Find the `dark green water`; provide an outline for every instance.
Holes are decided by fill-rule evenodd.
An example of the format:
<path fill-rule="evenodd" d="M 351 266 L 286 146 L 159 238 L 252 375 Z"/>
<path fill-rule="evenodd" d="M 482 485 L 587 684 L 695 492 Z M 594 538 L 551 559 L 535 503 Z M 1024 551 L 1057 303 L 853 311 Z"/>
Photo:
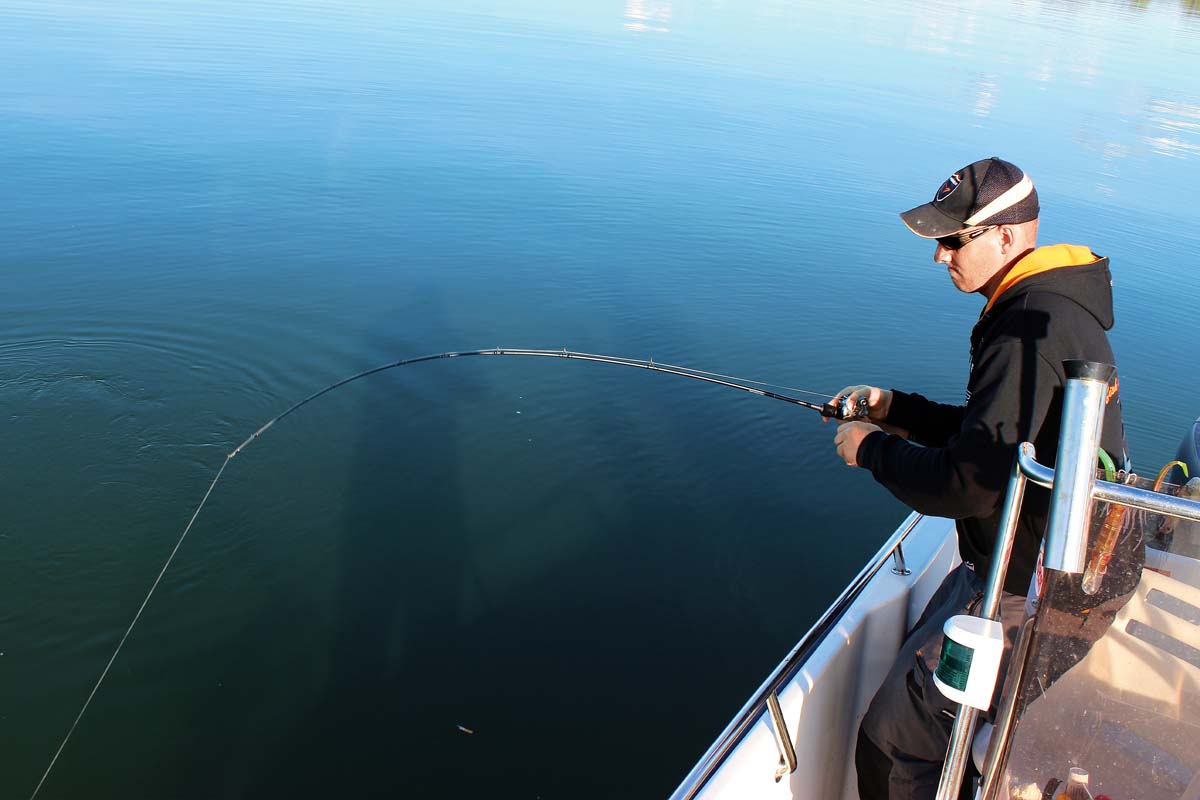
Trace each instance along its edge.
<path fill-rule="evenodd" d="M 260 424 L 310 392 L 359 370 L 408 356 L 479 347 L 563 347 L 678 363 L 828 392 L 864 380 L 959 399 L 967 371 L 966 335 L 982 301 L 961 295 L 895 213 L 925 200 L 952 169 L 993 153 L 1023 165 L 1040 187 L 1043 240 L 1082 243 L 1113 259 L 1118 319 L 1114 340 L 1134 461 L 1147 470 L 1168 459 L 1199 408 L 1195 190 L 1200 174 L 1200 16 L 1190 3 L 728 3 L 655 0 L 496 3 L 15 3 L 0 8 L 0 418 L 5 424 L 0 541 L 0 797 L 28 798 L 225 455 Z M 810 412 L 715 387 L 617 367 L 557 361 L 470 359 L 421 365 L 359 381 L 287 418 L 233 461 L 38 797 L 663 797 L 906 511 L 864 473 L 839 464 L 826 428 Z"/>

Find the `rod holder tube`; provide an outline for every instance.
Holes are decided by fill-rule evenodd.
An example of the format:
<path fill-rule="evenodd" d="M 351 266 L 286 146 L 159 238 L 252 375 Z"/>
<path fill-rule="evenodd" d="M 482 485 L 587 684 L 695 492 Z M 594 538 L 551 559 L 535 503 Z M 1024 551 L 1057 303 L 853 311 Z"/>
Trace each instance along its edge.
<path fill-rule="evenodd" d="M 1064 360 L 1067 383 L 1064 395 L 1060 437 L 1057 453 L 1048 523 L 1045 538 L 1044 564 L 1048 568 L 1067 573 L 1081 573 L 1085 570 L 1088 521 L 1092 504 L 1092 493 L 1096 480 L 1096 464 L 1108 384 L 1116 370 L 1114 366 L 1096 362 Z"/>

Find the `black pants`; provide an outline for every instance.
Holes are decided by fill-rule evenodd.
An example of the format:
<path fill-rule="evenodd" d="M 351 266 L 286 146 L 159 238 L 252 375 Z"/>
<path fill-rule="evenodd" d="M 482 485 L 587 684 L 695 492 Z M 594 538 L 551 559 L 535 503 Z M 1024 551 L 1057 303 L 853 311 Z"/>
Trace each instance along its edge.
<path fill-rule="evenodd" d="M 950 573 L 932 597 L 919 621 L 908 635 L 893 666 L 872 701 L 860 727 L 855 757 L 860 799 L 869 800 L 931 799 L 935 797 L 958 705 L 941 694 L 931 678 L 940 657 L 944 623 L 950 616 L 975 610 L 983 595 L 983 580 L 968 566 L 962 565 Z M 1024 613 L 1025 597 L 1002 593 L 1000 617 L 1006 633 L 1006 651 L 997 685 L 1002 686 L 1007 659 Z M 965 781 L 961 797 L 970 797 L 969 781 Z"/>

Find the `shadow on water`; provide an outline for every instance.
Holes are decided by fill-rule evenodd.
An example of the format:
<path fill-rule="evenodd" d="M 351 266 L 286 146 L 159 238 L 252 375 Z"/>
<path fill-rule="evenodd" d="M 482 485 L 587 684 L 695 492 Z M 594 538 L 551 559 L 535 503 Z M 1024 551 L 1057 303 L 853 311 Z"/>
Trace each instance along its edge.
<path fill-rule="evenodd" d="M 453 698 L 466 681 L 464 640 L 456 635 L 459 587 L 469 578 L 464 523 L 459 510 L 466 487 L 460 484 L 456 402 L 404 370 L 368 377 L 358 392 L 363 401 L 348 474 L 332 478 L 345 481 L 344 508 L 326 570 L 333 576 L 328 608 L 311 609 L 315 618 L 326 618 L 324 665 L 311 697 L 296 699 L 304 707 L 265 764 L 251 768 L 244 797 L 336 795 L 349 789 L 357 793 L 424 792 L 421 775 L 430 770 L 428 737 L 432 728 L 455 730 L 438 711 L 442 698 Z M 385 335 L 365 346 L 365 352 L 404 353 L 415 349 Z M 438 410 L 413 414 L 410 424 L 391 427 L 403 407 Z M 443 790 L 453 771 L 441 775 Z M 387 330 L 383 319 L 375 330 Z"/>
<path fill-rule="evenodd" d="M 613 467 L 645 421 L 628 408 L 599 404 L 600 412 L 565 420 L 556 409 L 553 442 L 528 461 L 517 446 L 527 441 L 508 408 L 489 416 L 509 395 L 490 384 L 497 373 L 491 359 L 468 359 L 388 372 L 365 379 L 353 392 L 357 430 L 344 473 L 331 464 L 328 479 L 346 488 L 323 490 L 343 508 L 315 538 L 328 542 L 324 565 L 307 571 L 321 585 L 276 591 L 228 651 L 253 654 L 245 692 L 225 722 L 230 757 L 216 774 L 197 778 L 197 785 L 219 781 L 222 796 L 268 797 L 336 795 L 441 796 L 463 782 L 486 782 L 490 796 L 601 796 L 646 774 L 662 756 L 628 739 L 630 720 L 647 714 L 665 720 L 681 708 L 657 708 L 651 681 L 664 644 L 686 658 L 702 659 L 703 638 L 671 643 L 668 631 L 693 630 L 675 602 L 687 589 L 687 576 L 662 574 L 671 557 L 671 542 L 639 542 L 644 530 L 671 530 L 670 509 L 639 484 L 639 471 Z M 422 349 L 385 333 L 395 320 L 379 319 L 364 352 L 408 355 Z M 629 761 L 620 774 L 584 779 L 593 770 L 574 739 Z M 609 466 L 573 462 L 570 442 L 600 442 L 592 456 Z M 290 569 L 273 551 L 263 557 L 268 569 Z M 589 382 L 572 371 L 569 366 L 553 383 Z M 273 535 L 275 549 L 287 539 Z"/>

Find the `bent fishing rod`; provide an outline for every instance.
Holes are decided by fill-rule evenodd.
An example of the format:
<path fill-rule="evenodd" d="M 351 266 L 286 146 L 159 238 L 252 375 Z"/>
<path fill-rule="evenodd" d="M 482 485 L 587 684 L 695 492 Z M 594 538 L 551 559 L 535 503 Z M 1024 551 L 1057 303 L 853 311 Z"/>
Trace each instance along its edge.
<path fill-rule="evenodd" d="M 436 360 L 474 356 L 501 356 L 548 357 L 607 363 L 650 370 L 720 385 L 788 403 L 819 412 L 823 417 L 841 420 L 866 419 L 869 403 L 863 396 L 851 404 L 845 396 L 822 403 L 808 401 L 760 387 L 777 388 L 822 397 L 829 396 L 817 392 L 772 384 L 648 360 L 628 358 L 564 350 L 492 348 L 480 350 L 447 352 L 400 360 L 365 370 L 333 383 L 295 403 L 262 425 L 228 454 L 192 515 L 106 665 L 30 797 L 35 799 L 81 720 L 188 534 L 231 460 L 276 423 L 316 399 L 354 381 L 395 368 Z"/>

